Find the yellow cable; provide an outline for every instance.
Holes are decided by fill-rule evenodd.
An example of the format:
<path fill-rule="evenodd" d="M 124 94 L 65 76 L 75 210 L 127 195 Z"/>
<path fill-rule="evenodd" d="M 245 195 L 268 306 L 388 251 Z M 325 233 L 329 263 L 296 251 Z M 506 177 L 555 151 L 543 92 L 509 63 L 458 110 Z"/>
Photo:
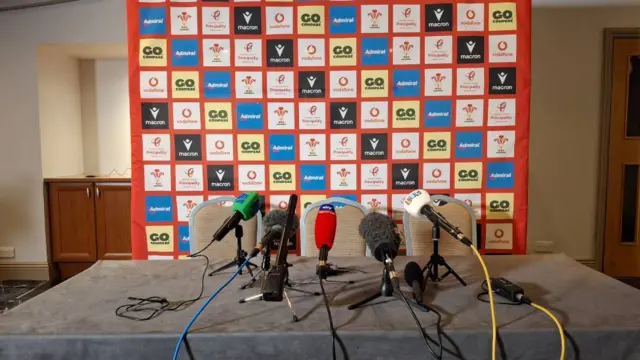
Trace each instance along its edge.
<path fill-rule="evenodd" d="M 493 292 L 491 285 L 491 279 L 487 268 L 482 257 L 477 248 L 473 245 L 470 245 L 471 248 L 482 266 L 487 284 L 487 289 L 489 297 L 490 307 L 491 311 L 492 329 L 492 360 L 496 360 L 497 331 L 497 328 L 495 312 L 495 306 Z"/>
<path fill-rule="evenodd" d="M 561 351 L 560 360 L 564 360 L 565 356 L 565 348 L 566 346 L 564 332 L 561 324 L 557 318 L 547 309 L 542 306 L 532 302 L 530 305 L 539 310 L 543 312 L 552 319 L 555 323 L 558 329 L 560 335 L 561 341 Z"/>

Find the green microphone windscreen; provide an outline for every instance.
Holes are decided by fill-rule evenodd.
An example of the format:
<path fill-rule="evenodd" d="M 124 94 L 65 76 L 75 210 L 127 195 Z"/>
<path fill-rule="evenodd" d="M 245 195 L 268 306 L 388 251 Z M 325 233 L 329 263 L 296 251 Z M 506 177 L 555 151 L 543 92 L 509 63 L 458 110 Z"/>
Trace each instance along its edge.
<path fill-rule="evenodd" d="M 233 212 L 237 212 L 242 214 L 242 218 L 245 222 L 254 217 L 259 210 L 260 204 L 260 198 L 258 192 L 246 192 L 237 197 L 232 206 Z"/>

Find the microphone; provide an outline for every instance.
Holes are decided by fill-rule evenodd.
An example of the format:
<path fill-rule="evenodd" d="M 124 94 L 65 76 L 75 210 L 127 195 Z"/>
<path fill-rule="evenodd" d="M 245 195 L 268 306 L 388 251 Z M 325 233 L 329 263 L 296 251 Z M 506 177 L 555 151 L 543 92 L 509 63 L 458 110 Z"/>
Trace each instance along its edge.
<path fill-rule="evenodd" d="M 298 228 L 294 229 L 298 196 L 293 193 L 289 199 L 286 215 L 285 225 L 282 231 L 278 252 L 276 256 L 276 262 L 266 275 L 262 284 L 262 293 L 264 301 L 283 301 L 283 296 L 284 286 L 288 271 L 286 261 L 288 253 L 288 245 L 289 239 L 295 235 Z"/>
<path fill-rule="evenodd" d="M 377 212 L 373 212 L 366 215 L 362 220 L 359 226 L 359 233 L 365 240 L 367 245 L 376 259 L 384 263 L 385 268 L 395 289 L 399 289 L 399 282 L 397 274 L 393 265 L 393 259 L 397 256 L 401 238 L 394 221 L 385 215 Z"/>
<path fill-rule="evenodd" d="M 286 224 L 287 215 L 285 211 L 277 209 L 271 211 L 264 216 L 263 221 L 264 236 L 250 254 L 251 259 L 256 256 L 266 247 L 272 245 L 276 239 L 281 237 Z M 299 219 L 294 214 L 293 232 L 297 231 L 299 224 Z"/>
<path fill-rule="evenodd" d="M 337 220 L 334 206 L 330 204 L 325 204 L 320 207 L 315 224 L 315 239 L 316 245 L 319 250 L 319 269 L 318 274 L 321 278 L 326 279 L 327 275 L 325 268 L 329 250 L 332 248 L 335 238 Z"/>
<path fill-rule="evenodd" d="M 260 204 L 258 192 L 248 192 L 240 195 L 234 202 L 232 206 L 233 214 L 225 220 L 225 221 L 218 230 L 214 233 L 212 241 L 220 241 L 232 230 L 238 225 L 241 220 L 247 221 L 254 217 L 259 210 Z"/>
<path fill-rule="evenodd" d="M 408 213 L 414 217 L 426 217 L 433 223 L 441 227 L 442 228 L 453 237 L 459 240 L 464 244 L 468 246 L 472 246 L 472 242 L 454 225 L 449 222 L 445 217 L 433 209 L 431 198 L 427 191 L 423 190 L 416 190 L 408 195 L 404 201 L 404 208 Z"/>
<path fill-rule="evenodd" d="M 423 279 L 422 271 L 420 267 L 416 262 L 412 261 L 405 266 L 404 277 L 408 285 L 412 287 L 414 297 L 418 304 L 423 304 L 423 294 L 425 286 L 424 277 Z"/>

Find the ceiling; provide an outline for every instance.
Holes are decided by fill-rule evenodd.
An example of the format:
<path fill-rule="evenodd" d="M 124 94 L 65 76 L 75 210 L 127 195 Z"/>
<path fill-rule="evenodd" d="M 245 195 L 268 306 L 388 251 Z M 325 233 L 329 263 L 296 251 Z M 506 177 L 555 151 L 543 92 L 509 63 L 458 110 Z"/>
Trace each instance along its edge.
<path fill-rule="evenodd" d="M 636 5 L 640 6 L 640 0 L 532 0 L 534 8 L 541 6 L 548 7 L 553 6 L 557 7 L 562 6 L 598 6 L 629 5 Z M 0 0 L 0 8 L 4 7 L 23 6 L 35 4 L 57 2 L 61 2 L 65 0 Z M 120 0 L 101 0 L 104 1 L 122 1 Z M 88 0 L 79 0 L 82 1 L 90 1 Z"/>

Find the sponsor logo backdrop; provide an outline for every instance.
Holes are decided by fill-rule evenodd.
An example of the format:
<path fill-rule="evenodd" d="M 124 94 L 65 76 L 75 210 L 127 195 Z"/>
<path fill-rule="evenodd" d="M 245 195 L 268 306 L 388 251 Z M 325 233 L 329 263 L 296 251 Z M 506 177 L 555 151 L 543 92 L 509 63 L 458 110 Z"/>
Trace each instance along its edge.
<path fill-rule="evenodd" d="M 133 184 L 132 232 L 134 259 L 178 259 L 189 252 L 188 220 L 192 210 L 201 202 L 220 196 L 235 196 L 244 191 L 260 191 L 264 211 L 286 208 L 289 193 L 301 195 L 299 213 L 312 202 L 334 196 L 348 198 L 401 221 L 403 196 L 421 187 L 435 194 L 446 194 L 466 202 L 476 211 L 481 250 L 490 253 L 525 253 L 526 238 L 530 76 L 530 1 L 386 0 L 327 1 L 175 0 L 128 0 Z"/>

